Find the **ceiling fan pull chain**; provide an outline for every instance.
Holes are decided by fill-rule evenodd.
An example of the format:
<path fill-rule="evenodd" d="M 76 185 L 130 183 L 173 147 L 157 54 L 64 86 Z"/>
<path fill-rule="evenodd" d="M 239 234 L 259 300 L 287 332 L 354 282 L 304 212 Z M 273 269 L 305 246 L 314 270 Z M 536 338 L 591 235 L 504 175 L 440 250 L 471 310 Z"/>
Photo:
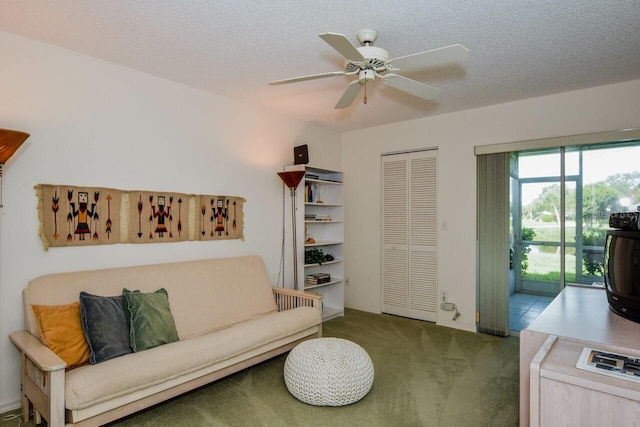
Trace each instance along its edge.
<path fill-rule="evenodd" d="M 367 104 L 367 94 L 366 96 L 367 82 L 365 78 L 364 89 L 364 98 L 363 100 L 364 104 Z"/>

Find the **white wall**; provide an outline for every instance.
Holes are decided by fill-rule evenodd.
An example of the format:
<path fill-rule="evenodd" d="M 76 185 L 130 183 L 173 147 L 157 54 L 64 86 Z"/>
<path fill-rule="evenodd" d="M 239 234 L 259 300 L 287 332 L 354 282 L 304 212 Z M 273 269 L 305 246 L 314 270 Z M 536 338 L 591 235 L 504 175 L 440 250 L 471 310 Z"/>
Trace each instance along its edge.
<path fill-rule="evenodd" d="M 438 264 L 440 288 L 448 290 L 448 300 L 457 304 L 462 315 L 456 322 L 452 321 L 452 312 L 439 311 L 438 324 L 475 331 L 476 291 L 476 162 L 473 146 L 621 129 L 640 126 L 640 80 L 481 108 L 351 132 L 343 135 L 343 155 L 345 187 L 345 271 L 350 283 L 345 292 L 345 302 L 347 306 L 373 312 L 381 312 L 381 287 L 379 263 L 381 256 L 381 190 L 380 157 L 381 153 L 430 147 L 437 147 L 439 151 L 439 220 L 448 222 L 448 230 L 439 232 L 439 255 Z"/>
<path fill-rule="evenodd" d="M 341 168 L 341 140 L 339 134 L 320 127 L 301 123 L 218 96 L 4 32 L 0 32 L 0 127 L 26 131 L 32 135 L 4 167 L 4 206 L 0 215 L 0 412 L 19 406 L 19 354 L 7 338 L 10 332 L 24 327 L 20 292 L 30 279 L 46 273 L 203 258 L 258 254 L 264 257 L 271 280 L 275 284 L 279 276 L 283 213 L 283 185 L 275 173 L 294 160 L 292 146 L 306 143 L 325 167 Z M 227 194 L 245 197 L 245 241 L 191 242 L 141 245 L 127 244 L 70 248 L 52 248 L 46 253 L 38 234 L 37 202 L 33 186 L 39 183 L 100 186 L 122 189 L 170 191 L 201 194 Z"/>

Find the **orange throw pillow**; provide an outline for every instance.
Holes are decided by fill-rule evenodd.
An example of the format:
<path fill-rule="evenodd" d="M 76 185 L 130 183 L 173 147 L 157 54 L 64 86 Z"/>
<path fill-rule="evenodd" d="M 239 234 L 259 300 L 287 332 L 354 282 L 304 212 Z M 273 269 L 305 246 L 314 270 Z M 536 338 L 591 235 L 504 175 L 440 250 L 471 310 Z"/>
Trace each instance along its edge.
<path fill-rule="evenodd" d="M 37 321 L 41 337 L 45 345 L 62 359 L 66 362 L 68 368 L 88 363 L 90 351 L 81 326 L 80 307 L 80 302 L 75 302 L 70 304 L 53 306 L 39 305 L 32 305 Z"/>

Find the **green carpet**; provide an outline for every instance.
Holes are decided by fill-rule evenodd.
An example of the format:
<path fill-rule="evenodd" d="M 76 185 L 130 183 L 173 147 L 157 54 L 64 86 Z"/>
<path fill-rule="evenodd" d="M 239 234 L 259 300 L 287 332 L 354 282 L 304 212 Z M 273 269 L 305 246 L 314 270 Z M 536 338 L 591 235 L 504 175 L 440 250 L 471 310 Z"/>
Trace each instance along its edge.
<path fill-rule="evenodd" d="M 370 355 L 375 369 L 374 385 L 368 395 L 360 401 L 344 407 L 315 407 L 298 401 L 289 394 L 284 383 L 283 372 L 286 354 L 109 425 L 119 427 L 134 426 L 405 426 L 518 426 L 518 387 L 519 342 L 517 338 L 502 338 L 441 327 L 431 323 L 387 315 L 380 315 L 347 309 L 345 317 L 332 320 L 324 324 L 324 335 L 349 339 L 361 345 Z M 1 422 L 0 427 L 17 426 L 18 420 Z"/>

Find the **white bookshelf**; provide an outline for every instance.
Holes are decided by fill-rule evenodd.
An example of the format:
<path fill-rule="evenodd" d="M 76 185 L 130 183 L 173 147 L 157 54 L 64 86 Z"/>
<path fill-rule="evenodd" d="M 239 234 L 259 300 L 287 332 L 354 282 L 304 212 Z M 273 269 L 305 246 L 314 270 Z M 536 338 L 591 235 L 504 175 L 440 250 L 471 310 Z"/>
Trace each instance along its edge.
<path fill-rule="evenodd" d="M 327 320 L 344 315 L 344 274 L 343 243 L 344 235 L 343 176 L 342 172 L 314 167 L 306 165 L 297 165 L 284 168 L 288 171 L 293 170 L 304 170 L 306 174 L 297 190 L 297 198 L 296 203 L 298 208 L 296 214 L 297 229 L 298 265 L 298 283 L 305 291 L 317 293 L 323 295 L 323 320 Z M 333 256 L 333 260 L 320 263 L 305 263 L 305 251 L 314 249 L 321 250 L 324 254 Z M 307 283 L 306 278 L 308 274 L 325 273 L 330 275 L 330 279 L 327 283 L 313 284 Z"/>

